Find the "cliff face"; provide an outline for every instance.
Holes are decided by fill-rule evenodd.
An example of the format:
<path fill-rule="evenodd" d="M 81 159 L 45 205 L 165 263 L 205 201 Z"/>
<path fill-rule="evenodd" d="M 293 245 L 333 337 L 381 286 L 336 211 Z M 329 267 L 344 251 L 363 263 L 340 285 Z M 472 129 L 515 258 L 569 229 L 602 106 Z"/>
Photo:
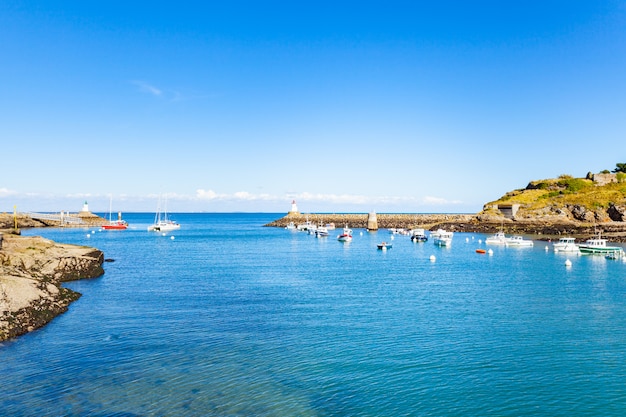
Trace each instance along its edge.
<path fill-rule="evenodd" d="M 0 247 L 0 341 L 17 336 L 41 327 L 58 315 L 66 311 L 69 304 L 79 298 L 80 294 L 60 286 L 61 282 L 100 276 L 104 273 L 102 266 L 104 255 L 101 251 L 89 247 L 61 244 L 39 237 L 25 237 L 4 234 Z"/>

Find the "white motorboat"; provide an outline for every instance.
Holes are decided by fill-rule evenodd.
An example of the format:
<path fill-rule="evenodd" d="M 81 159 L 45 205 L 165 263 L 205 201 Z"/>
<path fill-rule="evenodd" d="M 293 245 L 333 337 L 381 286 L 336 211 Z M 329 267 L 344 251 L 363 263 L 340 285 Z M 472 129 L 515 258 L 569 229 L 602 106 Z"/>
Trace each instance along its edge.
<path fill-rule="evenodd" d="M 410 232 L 410 237 L 413 242 L 424 242 L 428 240 L 428 239 L 425 233 L 425 230 L 421 228 L 416 228 L 418 229 L 412 229 Z"/>
<path fill-rule="evenodd" d="M 329 232 L 327 228 L 324 226 L 318 226 L 315 230 L 315 236 L 318 238 L 323 237 L 327 237 L 329 236 Z"/>
<path fill-rule="evenodd" d="M 558 252 L 579 253 L 580 251 L 578 246 L 575 242 L 575 238 L 571 237 L 563 237 L 559 238 L 558 242 L 553 243 L 554 252 Z"/>
<path fill-rule="evenodd" d="M 521 236 L 517 235 L 517 236 L 508 237 L 505 243 L 506 246 L 521 247 L 532 247 L 534 244 L 532 240 L 527 240 L 525 239 Z"/>
<path fill-rule="evenodd" d="M 342 233 L 337 237 L 338 241 L 345 242 L 350 242 L 352 239 L 352 230 L 350 229 L 346 226 L 345 228 L 344 226 Z"/>
<path fill-rule="evenodd" d="M 433 239 L 433 243 L 438 246 L 450 246 L 452 242 L 453 234 L 453 232 L 449 232 L 442 229 L 439 229 L 434 235 Z M 433 234 L 430 235 L 433 236 Z"/>
<path fill-rule="evenodd" d="M 297 226 L 297 230 L 300 231 L 308 232 L 313 231 L 316 229 L 316 225 L 311 222 L 307 219 L 305 223 L 298 224 Z"/>
<path fill-rule="evenodd" d="M 506 245 L 507 240 L 510 239 L 505 236 L 504 232 L 500 231 L 489 237 L 485 239 L 485 243 L 487 244 L 494 245 Z"/>

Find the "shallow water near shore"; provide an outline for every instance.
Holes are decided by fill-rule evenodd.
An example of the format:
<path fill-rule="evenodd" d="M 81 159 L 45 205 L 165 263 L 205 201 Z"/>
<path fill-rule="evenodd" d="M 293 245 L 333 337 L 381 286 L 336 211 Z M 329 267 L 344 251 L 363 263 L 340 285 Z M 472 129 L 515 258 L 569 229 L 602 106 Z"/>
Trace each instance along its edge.
<path fill-rule="evenodd" d="M 536 240 L 533 248 L 491 247 L 494 255 L 478 254 L 486 235 L 457 233 L 450 248 L 437 248 L 432 242 L 414 243 L 406 236 L 355 229 L 352 243 L 337 242 L 338 228 L 327 239 L 277 228 L 261 227 L 283 214 L 172 214 L 183 228 L 166 236 L 145 231 L 154 215 L 137 213 L 124 215 L 132 227 L 125 231 L 100 231 L 96 229 L 24 229 L 23 235 L 40 235 L 56 241 L 97 247 L 115 262 L 105 263 L 105 276 L 64 284 L 84 295 L 44 328 L 0 345 L 1 415 L 70 415 L 161 416 L 165 415 L 318 416 L 475 416 L 480 415 L 621 416 L 626 413 L 626 263 L 599 257 L 554 253 L 549 243 Z M 394 247 L 385 251 L 375 249 L 380 241 L 391 241 Z"/>

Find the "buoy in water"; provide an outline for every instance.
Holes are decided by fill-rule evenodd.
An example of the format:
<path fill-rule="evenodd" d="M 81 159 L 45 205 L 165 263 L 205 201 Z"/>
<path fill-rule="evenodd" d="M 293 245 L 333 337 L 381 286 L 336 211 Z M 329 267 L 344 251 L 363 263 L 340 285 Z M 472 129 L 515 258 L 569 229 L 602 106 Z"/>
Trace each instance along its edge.
<path fill-rule="evenodd" d="M 436 257 L 433 255 L 431 255 L 430 258 L 429 258 L 431 262 L 435 262 L 436 261 Z"/>
<path fill-rule="evenodd" d="M 173 236 L 171 236 L 170 239 L 173 240 L 176 238 Z"/>
<path fill-rule="evenodd" d="M 491 257 L 493 255 L 493 251 L 494 250 L 490 249 L 489 248 L 488 253 Z"/>
<path fill-rule="evenodd" d="M 567 267 L 571 267 L 572 265 L 572 263 L 568 258 L 565 262 L 565 266 Z"/>
<path fill-rule="evenodd" d="M 482 249 L 476 249 L 476 253 L 483 254 L 487 253 L 486 252 L 486 250 Z"/>
<path fill-rule="evenodd" d="M 547 245 L 545 247 L 545 251 L 548 251 L 549 249 Z M 555 252 L 559 250 L 557 249 L 556 249 Z"/>

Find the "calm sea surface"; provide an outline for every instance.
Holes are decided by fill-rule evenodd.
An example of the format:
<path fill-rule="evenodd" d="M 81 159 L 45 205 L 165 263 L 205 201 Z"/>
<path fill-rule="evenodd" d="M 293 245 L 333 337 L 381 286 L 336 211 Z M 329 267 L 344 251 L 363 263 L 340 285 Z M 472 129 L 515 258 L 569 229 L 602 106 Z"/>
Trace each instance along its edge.
<path fill-rule="evenodd" d="M 351 244 L 337 242 L 338 228 L 327 239 L 263 226 L 283 214 L 175 214 L 183 229 L 166 236 L 146 232 L 153 214 L 126 214 L 132 229 L 124 231 L 101 231 L 90 229 L 25 229 L 24 235 L 41 235 L 57 241 L 97 247 L 116 262 L 106 263 L 103 277 L 64 284 L 84 295 L 65 313 L 40 330 L 0 345 L 0 416 L 378 416 L 626 416 L 626 263 L 595 256 L 572 256 L 544 250 L 548 243 L 536 241 L 534 248 L 493 248 L 493 256 L 477 254 L 486 235 L 456 233 L 451 248 L 437 248 L 431 241 L 413 244 L 407 236 L 395 236 L 392 250 L 378 251 L 375 244 L 391 238 L 387 230 L 370 233 L 356 228 Z"/>

